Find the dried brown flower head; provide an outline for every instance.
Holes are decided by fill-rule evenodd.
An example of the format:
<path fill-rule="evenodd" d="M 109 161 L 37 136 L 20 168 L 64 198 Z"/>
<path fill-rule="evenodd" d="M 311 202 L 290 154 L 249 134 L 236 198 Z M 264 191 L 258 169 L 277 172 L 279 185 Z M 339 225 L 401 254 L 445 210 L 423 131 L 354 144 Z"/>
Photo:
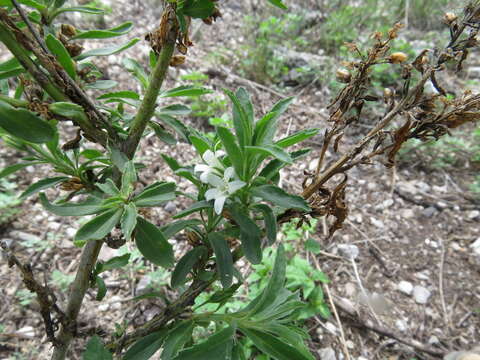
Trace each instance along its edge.
<path fill-rule="evenodd" d="M 399 64 L 405 62 L 408 58 L 408 57 L 405 53 L 401 52 L 394 52 L 396 53 L 392 53 L 388 58 L 389 61 L 394 64 Z"/>

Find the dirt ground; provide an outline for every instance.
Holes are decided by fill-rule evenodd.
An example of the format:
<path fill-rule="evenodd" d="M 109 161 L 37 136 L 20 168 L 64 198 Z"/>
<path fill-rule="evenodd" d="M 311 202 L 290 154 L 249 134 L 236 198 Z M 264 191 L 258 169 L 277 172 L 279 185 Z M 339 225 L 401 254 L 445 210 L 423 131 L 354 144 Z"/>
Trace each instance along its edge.
<path fill-rule="evenodd" d="M 431 359 L 436 357 L 414 349 L 411 344 L 439 352 L 470 349 L 480 343 L 480 254 L 470 246 L 480 239 L 480 202 L 469 193 L 469 183 L 479 168 L 472 163 L 453 169 L 432 169 L 429 165 L 430 158 L 417 151 L 414 162 L 400 161 L 395 168 L 387 170 L 381 163 L 354 169 L 350 174 L 347 196 L 350 212 L 344 227 L 327 242 L 325 238 L 326 224 L 320 220 L 315 238 L 322 244 L 322 251 L 313 262 L 332 279 L 328 289 L 339 316 L 326 321 L 316 317 L 307 323 L 312 340 L 309 346 L 319 359 Z M 30 260 L 38 276 L 56 270 L 73 275 L 81 251 L 74 247 L 70 239 L 80 225 L 75 218 L 62 218 L 46 213 L 35 196 L 22 204 L 22 210 L 8 225 L 0 229 L 0 238 L 12 240 L 17 255 L 25 261 Z M 9 269 L 3 258 L 0 264 L 0 359 L 48 359 L 52 348 L 45 340 L 43 325 L 34 302 L 21 306 L 16 292 L 23 288 L 19 275 L 14 269 Z M 275 89 L 267 88 L 238 77 L 225 65 L 219 66 L 211 61 L 209 55 L 217 49 L 233 47 L 242 21 L 236 14 L 242 5 L 226 2 L 223 19 L 212 27 L 200 26 L 185 66 L 171 72 L 167 87 L 174 86 L 176 75 L 196 71 L 204 72 L 212 68 L 220 69 L 225 76 L 212 78 L 208 85 L 217 90 L 245 86 L 253 95 L 254 103 L 260 114 L 280 99 Z M 99 305 L 92 291 L 87 295 L 79 325 L 80 333 L 86 337 L 100 330 L 108 333 L 125 320 L 139 324 L 152 317 L 163 304 L 149 300 L 138 306 L 131 300 L 144 276 L 134 269 L 128 274 L 113 272 L 107 283 L 110 297 Z M 309 127 L 327 128 L 325 107 L 328 101 L 322 88 L 310 86 L 299 97 L 283 118 L 283 134 Z M 142 144 L 138 158 L 149 166 L 140 173 L 140 181 L 145 184 L 157 179 L 179 181 L 161 160 L 160 153 L 167 153 L 185 163 L 192 162 L 194 154 L 189 145 L 182 143 L 173 149 L 150 136 Z M 142 36 L 158 22 L 160 10 L 154 1 L 122 1 L 112 2 L 113 12 L 105 18 L 107 23 L 131 20 L 138 25 L 129 36 Z M 282 175 L 283 187 L 300 192 L 305 170 L 314 170 L 321 140 L 320 136 L 307 142 L 314 151 L 298 166 L 287 168 Z M 136 89 L 128 73 L 121 74 L 121 57 L 107 57 L 97 62 L 111 78 L 120 81 L 119 89 Z M 27 168 L 9 179 L 21 190 L 50 171 L 48 167 Z M 167 207 L 153 210 L 151 217 L 159 226 L 168 222 L 173 213 L 187 206 L 181 198 Z M 19 152 L 8 148 L 0 141 L 0 168 L 17 162 L 23 155 Z M 128 51 L 128 55 L 145 62 L 149 45 L 143 43 Z M 347 134 L 341 146 L 346 148 L 368 129 L 367 125 L 356 134 Z M 341 245 L 355 246 L 359 253 L 353 261 L 345 255 L 347 247 Z M 106 247 L 100 257 L 106 259 L 118 253 Z M 84 344 L 76 342 L 73 352 L 79 354 Z M 179 188 L 188 191 L 188 184 L 180 181 Z M 181 249 L 184 243 L 180 237 L 176 247 Z M 51 195 L 60 190 L 48 190 Z M 295 92 L 287 89 L 285 95 Z M 58 298 L 61 305 L 66 299 Z"/>

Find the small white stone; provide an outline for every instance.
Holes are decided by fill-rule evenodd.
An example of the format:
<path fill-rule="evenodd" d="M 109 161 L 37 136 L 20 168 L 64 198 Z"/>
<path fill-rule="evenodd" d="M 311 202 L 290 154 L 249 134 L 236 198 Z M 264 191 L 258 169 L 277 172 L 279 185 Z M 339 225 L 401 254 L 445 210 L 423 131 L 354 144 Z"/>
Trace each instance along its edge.
<path fill-rule="evenodd" d="M 102 312 L 107 311 L 109 308 L 109 304 L 105 303 L 104 304 L 100 304 L 98 307 L 98 310 Z"/>
<path fill-rule="evenodd" d="M 348 259 L 355 259 L 358 257 L 359 253 L 359 249 L 356 245 L 346 244 L 339 244 L 338 247 L 340 254 Z"/>
<path fill-rule="evenodd" d="M 329 348 L 324 348 L 319 350 L 318 353 L 320 355 L 320 359 L 325 360 L 337 360 L 335 352 L 331 347 L 327 347 Z"/>
<path fill-rule="evenodd" d="M 370 218 L 371 223 L 375 226 L 381 229 L 383 229 L 385 227 L 384 223 L 380 220 L 376 219 L 372 217 L 373 218 Z"/>
<path fill-rule="evenodd" d="M 415 301 L 419 304 L 426 304 L 431 295 L 431 292 L 427 289 L 425 287 L 419 286 L 418 285 L 413 288 L 413 294 Z"/>
<path fill-rule="evenodd" d="M 473 220 L 480 219 L 480 211 L 476 210 L 473 210 L 469 212 L 468 215 L 467 215 L 470 220 Z"/>
<path fill-rule="evenodd" d="M 413 291 L 413 286 L 410 282 L 406 281 L 400 281 L 400 282 L 397 286 L 398 291 L 399 291 L 407 295 L 411 295 Z"/>
<path fill-rule="evenodd" d="M 406 219 L 411 219 L 415 217 L 415 212 L 411 209 L 402 209 L 401 212 L 401 216 Z"/>
<path fill-rule="evenodd" d="M 331 333 L 334 335 L 338 334 L 337 333 L 337 327 L 331 323 L 330 322 L 326 322 L 325 324 L 325 328 Z"/>
<path fill-rule="evenodd" d="M 35 337 L 35 332 L 33 327 L 29 326 L 24 326 L 26 327 L 23 327 L 17 331 L 16 330 L 16 334 L 31 338 Z"/>
<path fill-rule="evenodd" d="M 77 229 L 70 227 L 66 229 L 66 235 L 70 238 L 72 238 L 76 235 Z"/>
<path fill-rule="evenodd" d="M 470 245 L 470 249 L 471 247 L 473 251 L 474 251 L 475 255 L 480 256 L 480 238 L 478 238 L 475 242 Z"/>
<path fill-rule="evenodd" d="M 406 332 L 408 330 L 408 326 L 406 322 L 404 320 L 398 319 L 395 323 L 396 327 L 402 332 Z"/>

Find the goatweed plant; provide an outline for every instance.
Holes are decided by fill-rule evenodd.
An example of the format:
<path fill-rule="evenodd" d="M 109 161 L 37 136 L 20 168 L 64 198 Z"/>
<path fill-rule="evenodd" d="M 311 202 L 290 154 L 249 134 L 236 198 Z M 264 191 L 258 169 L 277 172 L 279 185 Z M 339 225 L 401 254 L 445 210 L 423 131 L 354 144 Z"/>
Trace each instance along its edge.
<path fill-rule="evenodd" d="M 279 187 L 279 171 L 308 153 L 308 149 L 289 151 L 290 147 L 317 134 L 318 129 L 304 130 L 283 138 L 277 131 L 279 119 L 293 99 L 283 99 L 258 119 L 246 89 L 225 92 L 232 105 L 232 128 L 217 125 L 215 135 L 209 137 L 178 119 L 191 111 L 185 104 L 161 105 L 163 98 L 202 96 L 210 91 L 198 86 L 183 86 L 167 90 L 161 89 L 169 67 L 183 63 L 192 43 L 188 35 L 191 22 L 198 18 L 210 25 L 222 14 L 213 0 L 171 0 L 165 2 L 159 26 L 145 37 L 152 47 L 147 71 L 134 59 L 123 59 L 124 68 L 140 83 L 142 91 L 110 90 L 116 83 L 100 79 L 101 73 L 92 60 L 96 57 L 116 54 L 136 44 L 141 39 L 132 39 L 119 45 L 84 51 L 77 39 L 105 39 L 126 35 L 133 25 L 129 22 L 101 30 L 79 30 L 67 24 L 57 24 L 58 15 L 70 12 L 101 14 L 103 10 L 89 6 L 69 7 L 66 0 L 0 0 L 0 40 L 14 56 L 0 65 L 0 128 L 3 141 L 26 154 L 22 161 L 2 170 L 0 176 L 7 176 L 27 166 L 49 164 L 55 176 L 45 178 L 31 185 L 19 196 L 21 200 L 36 195 L 46 210 L 59 216 L 85 217 L 73 240 L 82 252 L 76 275 L 70 287 L 67 304 L 59 304 L 52 290 L 39 282 L 30 264 L 24 264 L 3 244 L 9 261 L 22 275 L 26 288 L 36 295 L 48 339 L 54 347 L 52 359 L 65 359 L 70 345 L 77 335 L 76 326 L 84 296 L 89 288 L 96 289 L 96 299 L 101 302 L 108 294 L 105 283 L 110 270 L 129 267 L 132 255 L 128 251 L 105 262 L 96 261 L 102 246 L 118 247 L 130 241 L 147 261 L 164 269 L 171 269 L 170 287 L 181 289 L 181 294 L 148 322 L 133 329 L 121 323 L 111 336 L 91 337 L 83 355 L 85 359 L 148 359 L 161 348 L 161 359 L 245 359 L 244 344 L 250 343 L 267 356 L 277 359 L 314 359 L 305 343 L 309 336 L 294 322 L 314 292 L 320 292 L 319 287 L 288 280 L 286 270 L 304 280 L 307 274 L 318 283 L 326 281 L 322 273 L 311 273 L 306 261 L 287 261 L 288 243 L 278 245 L 273 262 L 273 249 L 267 252 L 268 265 L 258 282 L 257 295 L 246 304 L 230 311 L 215 311 L 232 298 L 244 281 L 234 263 L 241 258 L 261 268 L 263 249 L 277 241 L 277 225 L 298 218 L 300 227 L 310 217 L 333 216 L 329 237 L 341 227 L 348 211 L 345 195 L 349 168 L 370 162 L 373 157 L 385 155 L 387 165 L 393 164 L 396 153 L 407 139 L 441 137 L 449 129 L 479 118 L 480 96 L 467 93 L 460 99 L 450 101 L 434 75 L 444 69 L 448 60 L 461 66 L 471 47 L 475 46 L 480 16 L 480 4 L 477 0 L 467 6 L 462 19 L 447 17 L 451 38 L 444 51 L 437 51 L 430 57 L 424 51 L 410 63 L 404 53 L 389 53 L 390 45 L 400 27 L 396 26 L 386 35 L 375 33 L 373 47 L 365 52 L 352 43 L 349 47 L 358 57 L 336 73 L 345 86 L 330 106 L 332 127 L 325 132 L 316 173 L 308 175 L 301 196 L 290 194 Z M 140 140 L 150 131 L 172 147 L 178 138 L 192 145 L 198 156 L 195 164 L 184 164 L 164 153 L 163 159 L 177 176 L 188 180 L 196 190 L 186 195 L 177 190 L 174 182 L 157 181 L 142 188 L 137 181 L 139 172 L 147 165 L 134 160 Z M 368 135 L 353 147 L 342 152 L 340 145 L 344 128 L 357 125 L 365 101 L 382 103 L 379 98 L 369 93 L 371 69 L 380 64 L 390 64 L 402 72 L 403 90 L 397 94 L 386 88 L 384 99 L 385 112 Z M 178 196 L 188 197 L 192 202 L 190 207 L 174 215 L 173 220 L 161 228 L 155 225 L 146 210 L 172 200 Z M 191 248 L 178 260 L 169 241 L 180 231 L 186 232 Z M 211 312 L 190 306 L 213 285 L 222 287 L 205 301 L 220 305 Z M 59 125 L 61 121 L 77 135 L 60 145 Z M 67 195 L 48 199 L 44 190 L 58 185 Z M 339 158 L 324 167 L 325 155 L 329 147 Z M 423 90 L 427 81 L 431 81 L 438 93 L 428 93 Z M 94 100 L 85 92 L 94 88 L 100 94 Z M 273 5 L 286 9 L 281 0 L 269 0 Z M 328 316 L 328 308 L 314 309 Z M 209 335 L 203 340 L 197 340 L 200 333 Z M 318 251 L 311 241 L 307 246 Z"/>

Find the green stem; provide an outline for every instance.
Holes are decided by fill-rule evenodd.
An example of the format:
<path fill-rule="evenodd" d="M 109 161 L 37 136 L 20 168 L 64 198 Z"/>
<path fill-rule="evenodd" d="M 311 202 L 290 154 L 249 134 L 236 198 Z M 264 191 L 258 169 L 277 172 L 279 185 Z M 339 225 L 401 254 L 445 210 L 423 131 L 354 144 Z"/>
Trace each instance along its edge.
<path fill-rule="evenodd" d="M 128 158 L 132 159 L 145 129 L 148 123 L 154 114 L 157 99 L 162 85 L 165 79 L 168 69 L 175 47 L 175 41 L 165 43 L 160 52 L 158 61 L 151 75 L 148 88 L 131 127 L 130 128 L 128 137 L 125 142 L 123 149 Z"/>

